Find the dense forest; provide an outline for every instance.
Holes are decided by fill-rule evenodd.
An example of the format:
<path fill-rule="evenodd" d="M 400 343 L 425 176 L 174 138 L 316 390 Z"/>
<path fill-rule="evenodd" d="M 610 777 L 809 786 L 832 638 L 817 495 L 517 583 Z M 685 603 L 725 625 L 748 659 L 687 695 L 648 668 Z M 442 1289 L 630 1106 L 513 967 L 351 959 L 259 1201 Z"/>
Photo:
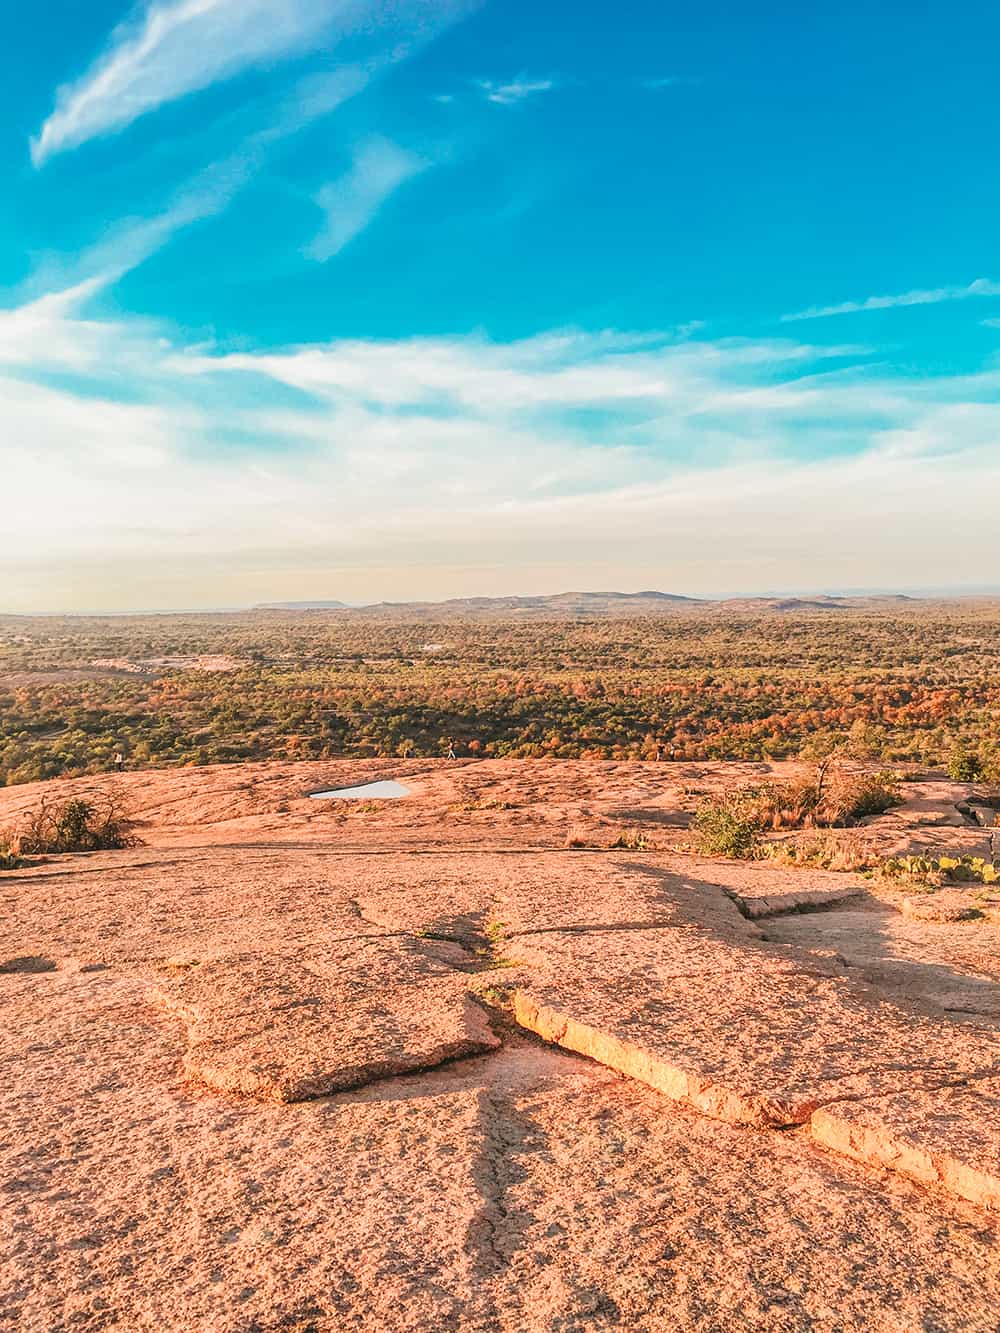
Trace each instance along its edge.
<path fill-rule="evenodd" d="M 985 753 L 1000 730 L 1000 603 L 952 603 L 786 612 L 684 608 L 645 618 L 527 621 L 501 617 L 432 620 L 336 611 L 263 611 L 230 614 L 89 618 L 0 618 L 0 784 L 106 769 L 120 750 L 130 765 L 212 763 L 247 759 L 442 754 L 452 736 L 462 753 L 488 756 L 642 758 L 673 745 L 678 758 L 760 758 L 793 755 L 813 738 L 834 735 L 856 750 L 887 761 L 942 762 L 958 747 Z"/>

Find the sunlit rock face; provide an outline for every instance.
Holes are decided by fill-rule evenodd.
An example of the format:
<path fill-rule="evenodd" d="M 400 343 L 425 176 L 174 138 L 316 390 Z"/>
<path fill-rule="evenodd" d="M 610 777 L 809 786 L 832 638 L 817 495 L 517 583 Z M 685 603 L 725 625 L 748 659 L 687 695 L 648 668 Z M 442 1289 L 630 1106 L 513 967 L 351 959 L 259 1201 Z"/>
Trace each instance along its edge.
<path fill-rule="evenodd" d="M 0 873 L 0 1174 L 6 1206 L 0 1210 L 0 1309 L 18 1329 L 85 1327 L 338 1330 L 456 1328 L 485 1333 L 549 1333 L 555 1328 L 884 1330 L 897 1328 L 994 1329 L 1000 1296 L 997 1219 L 1000 1214 L 1000 936 L 990 884 L 926 885 L 776 861 L 709 858 L 689 850 L 687 821 L 704 796 L 796 770 L 755 764 L 378 758 L 136 770 L 0 788 L 0 829 L 19 828 L 43 800 L 126 798 L 142 846 L 43 859 Z M 905 784 L 903 804 L 836 834 L 848 850 L 981 857 L 985 829 L 955 811 L 968 786 L 935 778 Z M 371 794 L 393 778 L 408 800 L 313 801 L 308 792 Z"/>

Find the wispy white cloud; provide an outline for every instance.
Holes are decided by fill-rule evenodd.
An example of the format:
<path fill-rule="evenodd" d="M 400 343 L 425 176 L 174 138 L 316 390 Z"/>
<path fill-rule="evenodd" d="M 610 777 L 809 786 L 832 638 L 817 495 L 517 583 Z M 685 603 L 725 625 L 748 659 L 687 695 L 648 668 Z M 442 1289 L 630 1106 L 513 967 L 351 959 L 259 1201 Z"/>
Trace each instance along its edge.
<path fill-rule="evenodd" d="M 161 212 L 148 217 L 127 218 L 107 226 L 100 241 L 83 248 L 70 260 L 51 258 L 41 263 L 29 283 L 32 291 L 53 292 L 62 301 L 67 293 L 86 290 L 90 294 L 117 281 L 167 245 L 178 232 L 222 213 L 253 177 L 272 149 L 363 90 L 377 67 L 375 63 L 367 68 L 347 66 L 331 74 L 316 75 L 297 81 L 288 97 L 274 109 L 271 123 L 255 131 L 227 158 L 209 165 L 181 187 Z"/>
<path fill-rule="evenodd" d="M 698 84 L 700 80 L 691 76 L 677 75 L 654 77 L 618 76 L 605 76 L 533 78 L 523 73 L 507 81 L 483 78 L 473 81 L 472 86 L 476 93 L 487 101 L 496 105 L 511 106 L 536 98 L 546 93 L 568 88 L 590 88 L 612 89 L 622 87 L 638 87 L 651 91 L 657 91 L 676 86 Z M 433 95 L 432 100 L 443 105 L 453 104 L 458 99 L 451 92 Z"/>
<path fill-rule="evenodd" d="M 478 86 L 488 101 L 500 105 L 514 105 L 553 90 L 557 85 L 553 79 L 530 79 L 523 74 L 507 82 L 482 79 L 478 81 Z"/>
<path fill-rule="evenodd" d="M 146 218 L 129 219 L 110 227 L 102 240 L 76 257 L 74 266 L 84 277 L 108 285 L 136 268 L 167 244 L 176 233 L 222 212 L 251 177 L 257 153 L 248 148 L 204 170 L 180 192 L 162 213 Z"/>
<path fill-rule="evenodd" d="M 271 59 L 306 49 L 330 23 L 336 6 L 325 3 L 304 3 L 299 0 L 277 5 L 268 0 L 155 0 L 113 31 L 106 50 L 79 80 L 60 89 L 54 109 L 31 148 L 36 165 L 57 152 L 121 128 L 156 107 L 225 78 L 266 58 Z"/>
<path fill-rule="evenodd" d="M 401 52 L 395 51 L 372 56 L 365 64 L 342 65 L 336 71 L 313 73 L 297 80 L 277 109 L 270 124 L 250 137 L 249 144 L 264 146 L 292 136 L 317 120 L 330 114 L 345 102 L 361 93 L 376 74 L 394 59 L 398 59 Z"/>
<path fill-rule="evenodd" d="M 190 367 L 199 371 L 252 370 L 333 403 L 351 399 L 370 406 L 403 408 L 422 406 L 426 411 L 449 406 L 471 412 L 507 412 L 553 404 L 566 406 L 661 398 L 670 391 L 660 365 L 634 351 L 618 356 L 606 342 L 578 334 L 574 339 L 541 338 L 501 347 L 476 339 L 416 339 L 394 342 L 347 341 L 295 349 L 285 353 L 204 358 Z"/>
<path fill-rule="evenodd" d="M 0 368 L 40 374 L 50 370 L 75 372 L 86 371 L 105 363 L 105 358 L 117 358 L 126 348 L 125 328 L 110 321 L 89 320 L 80 312 L 106 283 L 103 274 L 24 303 L 11 309 L 0 309 Z"/>
<path fill-rule="evenodd" d="M 119 131 L 154 109 L 253 67 L 301 55 L 321 45 L 328 54 L 341 39 L 360 33 L 369 41 L 380 34 L 382 46 L 400 52 L 407 42 L 423 40 L 464 13 L 475 0 L 436 0 L 431 8 L 424 0 L 398 0 L 387 6 L 372 0 L 148 0 L 133 16 L 113 31 L 104 50 L 82 77 L 58 90 L 55 108 L 30 146 L 36 166 L 52 156 L 100 136 Z"/>
<path fill-rule="evenodd" d="M 974 297 L 1000 297 L 1000 283 L 980 277 L 967 285 L 957 285 L 928 289 L 917 289 L 898 294 L 873 296 L 857 301 L 849 301 L 834 305 L 810 308 L 781 316 L 783 323 L 900 307 L 927 305 L 964 300 Z"/>
<path fill-rule="evenodd" d="M 383 204 L 397 189 L 429 166 L 429 162 L 382 137 L 371 137 L 356 150 L 350 169 L 340 178 L 325 185 L 316 196 L 316 202 L 326 215 L 324 225 L 307 250 L 307 255 L 322 263 L 336 255 L 369 224 Z"/>
<path fill-rule="evenodd" d="M 6 492 L 16 496 L 0 532 L 7 607 L 199 604 L 337 593 L 353 599 L 511 589 L 527 577 L 536 588 L 598 578 L 592 535 L 599 528 L 602 575 L 626 586 L 654 581 L 692 592 L 761 583 L 960 583 L 989 561 L 1000 476 L 1000 371 L 912 379 L 871 366 L 858 348 L 821 348 L 789 339 L 681 341 L 670 335 L 560 331 L 505 344 L 479 337 L 335 342 L 239 356 L 183 348 L 164 327 L 88 314 L 93 290 L 84 285 L 0 312 L 0 387 Z M 945 477 L 953 504 L 940 506 Z M 825 522 L 814 522 L 819 495 Z"/>

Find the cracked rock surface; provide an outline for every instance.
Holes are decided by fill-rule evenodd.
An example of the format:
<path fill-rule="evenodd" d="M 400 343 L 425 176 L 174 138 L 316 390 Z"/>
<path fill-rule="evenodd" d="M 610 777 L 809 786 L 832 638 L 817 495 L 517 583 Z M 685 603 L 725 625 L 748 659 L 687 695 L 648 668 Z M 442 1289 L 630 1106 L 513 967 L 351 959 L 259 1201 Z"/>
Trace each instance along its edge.
<path fill-rule="evenodd" d="M 297 954 L 238 954 L 183 969 L 154 992 L 153 998 L 182 1019 L 189 1035 L 183 1070 L 192 1078 L 216 1091 L 284 1102 L 300 1101 L 497 1047 L 485 1014 L 471 999 L 464 979 L 452 966 L 394 938 L 335 943 L 327 949 Z"/>
<path fill-rule="evenodd" d="M 862 1161 L 883 1164 L 924 1184 L 939 1184 L 961 1197 L 995 1210 L 1000 1209 L 1000 1143 L 994 1125 L 1000 1094 L 1000 1078 L 966 1079 L 946 1086 L 914 1080 L 888 1095 L 830 1104 L 817 1111 L 810 1122 L 813 1135 L 822 1145 Z"/>
<path fill-rule="evenodd" d="M 608 1329 L 994 1330 L 1000 1301 L 1000 930 L 986 912 L 904 914 L 903 896 L 850 875 L 703 859 L 661 839 L 655 851 L 606 850 L 625 821 L 678 836 L 689 812 L 688 785 L 760 778 L 760 766 L 529 762 L 371 763 L 259 765 L 124 775 L 145 845 L 128 852 L 54 858 L 0 877 L 0 1328 L 36 1330 L 472 1330 L 490 1333 Z M 954 822 L 964 788 L 924 783 L 903 808 L 857 834 L 890 847 L 914 832 L 954 850 L 982 833 Z M 380 809 L 325 809 L 308 791 L 389 777 L 404 781 L 414 795 Z M 33 802 L 31 790 L 0 791 L 0 827 Z M 50 797 L 86 791 L 83 780 L 47 784 Z M 584 829 L 584 850 L 566 850 L 567 832 Z"/>
<path fill-rule="evenodd" d="M 897 1002 L 843 974 L 828 973 L 824 960 L 792 960 L 753 945 L 738 947 L 682 929 L 620 935 L 539 935 L 518 955 L 532 966 L 513 996 L 518 1021 L 539 1035 L 606 1064 L 716 1118 L 754 1126 L 806 1123 L 819 1105 L 843 1098 L 870 1098 L 906 1085 L 917 1074 L 943 1083 L 1000 1070 L 1000 1033 L 946 1029 L 935 1016 Z"/>

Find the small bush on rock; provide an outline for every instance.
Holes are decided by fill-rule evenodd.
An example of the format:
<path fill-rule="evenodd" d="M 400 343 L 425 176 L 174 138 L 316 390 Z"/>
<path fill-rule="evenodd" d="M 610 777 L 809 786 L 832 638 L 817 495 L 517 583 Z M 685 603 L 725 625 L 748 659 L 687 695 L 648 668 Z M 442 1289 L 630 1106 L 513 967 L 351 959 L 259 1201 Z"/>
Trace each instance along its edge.
<path fill-rule="evenodd" d="M 950 779 L 957 782 L 973 782 L 979 780 L 982 775 L 982 766 L 979 756 L 963 748 L 955 748 L 949 757 L 947 768 Z"/>
<path fill-rule="evenodd" d="M 876 866 L 876 873 L 884 878 L 922 883 L 937 887 L 946 883 L 977 883 L 990 886 L 1000 884 L 1000 868 L 993 862 L 981 857 L 966 856 L 929 858 L 917 855 L 909 855 L 902 857 L 885 859 Z"/>
<path fill-rule="evenodd" d="M 984 743 L 970 750 L 964 746 L 958 746 L 952 751 L 947 764 L 948 775 L 955 782 L 977 782 L 996 783 L 1000 782 L 1000 751 L 994 743 Z"/>
<path fill-rule="evenodd" d="M 643 830 L 625 829 L 620 832 L 615 840 L 608 844 L 609 849 L 614 850 L 646 851 L 657 850 L 657 844 Z"/>
<path fill-rule="evenodd" d="M 17 854 L 47 854 L 87 852 L 130 848 L 140 845 L 140 840 L 131 832 L 133 825 L 113 795 L 98 801 L 74 799 L 59 805 L 43 801 L 40 807 L 28 816 L 12 850 Z"/>
<path fill-rule="evenodd" d="M 744 858 L 758 854 L 761 834 L 768 831 L 850 826 L 866 817 L 879 814 L 900 803 L 897 775 L 890 773 L 845 773 L 823 761 L 808 775 L 787 783 L 772 782 L 729 790 L 701 805 L 693 820 L 697 848 L 704 853 Z"/>
<path fill-rule="evenodd" d="M 845 872 L 866 872 L 879 863 L 876 851 L 868 845 L 858 846 L 838 842 L 832 834 L 821 834 L 806 842 L 790 841 L 771 842 L 762 844 L 756 854 L 761 860 L 769 860 L 786 866 L 816 868 Z"/>
<path fill-rule="evenodd" d="M 898 787 L 900 779 L 896 774 L 884 770 L 874 774 L 836 775 L 830 785 L 823 807 L 824 822 L 832 826 L 842 826 L 863 818 L 881 814 L 901 803 Z"/>
<path fill-rule="evenodd" d="M 740 799 L 740 792 L 708 802 L 697 811 L 692 822 L 697 849 L 704 854 L 726 856 L 739 859 L 751 857 L 757 848 L 762 825 L 751 805 Z"/>
<path fill-rule="evenodd" d="M 23 858 L 13 851 L 6 843 L 0 842 L 0 871 L 9 871 L 22 868 L 26 863 Z"/>

